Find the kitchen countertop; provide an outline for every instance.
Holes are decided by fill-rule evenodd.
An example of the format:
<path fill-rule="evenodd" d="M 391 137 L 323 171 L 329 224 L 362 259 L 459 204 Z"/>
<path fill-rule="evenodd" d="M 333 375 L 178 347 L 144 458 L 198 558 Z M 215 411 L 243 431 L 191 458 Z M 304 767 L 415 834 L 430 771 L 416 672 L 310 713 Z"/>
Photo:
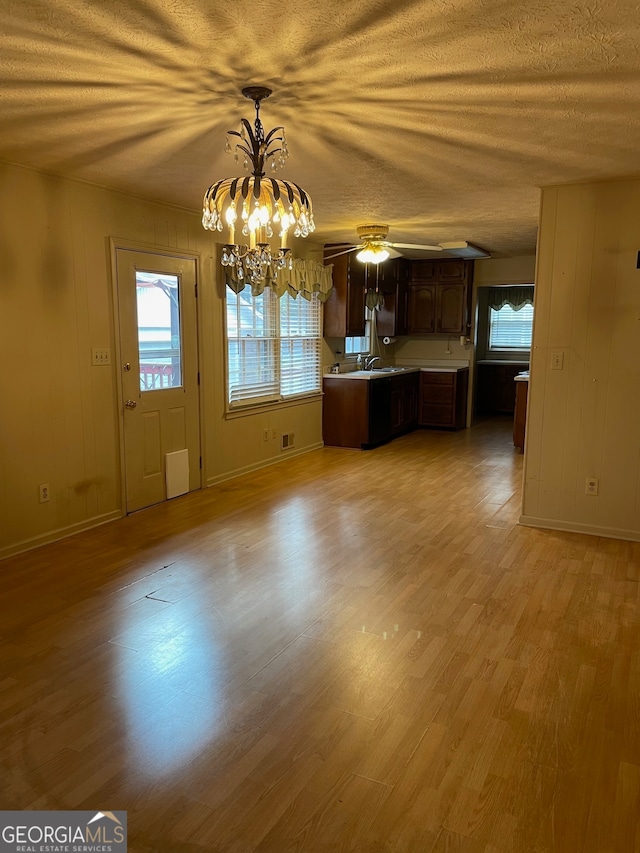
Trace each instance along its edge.
<path fill-rule="evenodd" d="M 453 365 L 450 363 L 445 362 L 441 364 L 416 365 L 410 366 L 398 366 L 393 369 L 359 370 L 336 374 L 330 373 L 324 375 L 324 378 L 359 380 L 368 380 L 398 375 L 403 373 L 418 372 L 455 373 L 459 371 L 468 369 L 468 364 L 460 365 Z"/>
<path fill-rule="evenodd" d="M 425 366 L 418 368 L 421 372 L 455 373 L 463 370 L 467 370 L 469 369 L 468 365 L 460 366 L 442 365 L 444 366 Z"/>
<path fill-rule="evenodd" d="M 395 366 L 410 367 L 416 367 L 423 370 L 440 370 L 448 372 L 454 372 L 469 368 L 469 361 L 465 359 L 398 359 Z"/>
<path fill-rule="evenodd" d="M 525 359 L 504 360 L 492 359 L 481 359 L 483 360 L 478 360 L 477 364 L 480 365 L 524 365 L 529 366 L 529 361 Z"/>

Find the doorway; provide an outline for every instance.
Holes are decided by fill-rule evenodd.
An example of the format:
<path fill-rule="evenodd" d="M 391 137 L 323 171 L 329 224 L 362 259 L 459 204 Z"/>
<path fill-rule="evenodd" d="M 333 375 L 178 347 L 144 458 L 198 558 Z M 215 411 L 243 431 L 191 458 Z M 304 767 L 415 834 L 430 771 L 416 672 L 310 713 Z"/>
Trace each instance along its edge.
<path fill-rule="evenodd" d="M 201 487 L 200 454 L 200 414 L 199 410 L 196 259 L 192 257 L 182 257 L 115 247 L 115 286 L 117 321 L 119 332 L 119 358 L 122 454 L 126 514 Z"/>

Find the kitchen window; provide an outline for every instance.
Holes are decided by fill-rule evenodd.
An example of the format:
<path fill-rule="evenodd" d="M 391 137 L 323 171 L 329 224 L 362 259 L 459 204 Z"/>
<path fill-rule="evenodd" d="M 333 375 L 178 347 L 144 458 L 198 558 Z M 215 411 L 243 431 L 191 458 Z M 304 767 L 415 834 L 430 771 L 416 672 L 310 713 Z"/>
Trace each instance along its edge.
<path fill-rule="evenodd" d="M 530 350 L 532 342 L 532 330 L 534 310 L 533 305 L 533 286 L 509 286 L 511 287 L 489 288 L 489 322 L 488 347 L 490 351 L 525 351 Z"/>
<path fill-rule="evenodd" d="M 228 403 L 232 408 L 272 402 L 278 402 L 321 392 L 321 305 L 316 293 L 307 299 L 300 295 L 294 300 L 287 292 L 279 298 L 270 287 L 254 298 L 249 287 L 237 294 L 228 287 L 226 293 L 226 318 L 228 375 Z"/>
<path fill-rule="evenodd" d="M 366 319 L 365 328 L 365 335 L 357 337 L 345 337 L 345 355 L 370 354 L 370 321 Z"/>
<path fill-rule="evenodd" d="M 500 310 L 490 309 L 489 330 L 489 349 L 494 350 L 530 350 L 532 341 L 533 305 L 527 305 L 516 311 L 506 304 Z"/>

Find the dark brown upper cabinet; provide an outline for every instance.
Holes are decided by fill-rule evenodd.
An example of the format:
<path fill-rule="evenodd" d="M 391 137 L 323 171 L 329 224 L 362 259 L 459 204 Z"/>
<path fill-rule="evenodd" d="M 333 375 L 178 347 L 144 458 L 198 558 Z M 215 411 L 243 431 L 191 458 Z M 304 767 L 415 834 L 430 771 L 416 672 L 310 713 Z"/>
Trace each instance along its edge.
<path fill-rule="evenodd" d="M 384 302 L 377 316 L 377 336 L 386 336 L 407 335 L 407 329 L 409 262 L 403 258 L 396 259 L 388 260 L 379 265 L 378 282 L 378 287 L 383 294 Z"/>
<path fill-rule="evenodd" d="M 438 261 L 411 261 L 408 292 L 407 331 L 408 335 L 441 334 L 463 335 L 468 333 L 470 326 L 470 307 L 473 272 L 473 262 L 455 259 Z"/>
<path fill-rule="evenodd" d="M 327 256 L 340 251 L 340 247 L 325 246 L 325 263 L 333 265 L 333 288 L 329 297 L 324 306 L 324 329 L 323 334 L 327 337 L 356 337 L 365 335 L 365 265 L 358 261 L 353 252 L 327 260 Z"/>
<path fill-rule="evenodd" d="M 436 333 L 436 284 L 427 284 L 412 282 L 409 288 L 408 313 L 408 334 L 425 334 Z"/>

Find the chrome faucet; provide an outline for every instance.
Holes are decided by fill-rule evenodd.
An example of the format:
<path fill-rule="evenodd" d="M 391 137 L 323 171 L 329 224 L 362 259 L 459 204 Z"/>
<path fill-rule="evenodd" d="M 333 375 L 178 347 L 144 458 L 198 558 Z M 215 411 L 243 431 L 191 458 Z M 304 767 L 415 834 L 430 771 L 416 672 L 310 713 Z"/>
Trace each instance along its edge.
<path fill-rule="evenodd" d="M 363 369 L 368 370 L 374 369 L 373 368 L 374 363 L 378 361 L 382 361 L 381 357 L 377 356 L 369 356 L 364 358 Z"/>

